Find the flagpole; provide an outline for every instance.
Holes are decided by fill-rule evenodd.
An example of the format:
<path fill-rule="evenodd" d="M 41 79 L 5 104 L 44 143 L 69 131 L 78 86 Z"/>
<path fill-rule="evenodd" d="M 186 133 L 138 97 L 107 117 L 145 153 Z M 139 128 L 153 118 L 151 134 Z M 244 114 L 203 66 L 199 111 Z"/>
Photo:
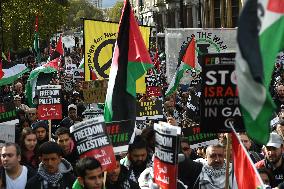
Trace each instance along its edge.
<path fill-rule="evenodd" d="M 251 165 L 252 165 L 253 169 L 254 170 L 259 181 L 261 185 L 261 186 L 265 186 L 265 184 L 264 185 L 263 181 L 260 176 L 259 173 L 256 168 L 255 165 L 251 159 L 249 154 L 244 145 L 240 140 L 237 133 L 232 124 L 229 124 L 232 130 L 232 131 L 236 136 L 236 137 L 242 148 L 249 160 Z M 265 188 L 267 187 L 263 187 Z"/>
<path fill-rule="evenodd" d="M 233 150 L 230 148 L 231 140 L 231 134 L 229 133 L 227 133 L 226 150 L 226 172 L 225 177 L 226 175 L 225 184 L 225 189 L 229 189 L 229 176 L 230 160 L 230 150 Z"/>

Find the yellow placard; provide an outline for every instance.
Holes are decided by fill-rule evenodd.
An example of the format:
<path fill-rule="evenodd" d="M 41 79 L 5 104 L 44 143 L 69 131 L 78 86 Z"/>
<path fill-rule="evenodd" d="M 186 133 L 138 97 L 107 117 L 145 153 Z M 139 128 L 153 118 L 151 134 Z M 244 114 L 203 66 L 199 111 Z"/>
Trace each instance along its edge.
<path fill-rule="evenodd" d="M 91 70 L 94 70 L 98 78 L 99 79 L 103 79 L 108 78 L 111 64 L 114 46 L 116 41 L 119 24 L 115 23 L 99 21 L 89 20 L 84 20 L 84 32 L 85 54 L 85 81 L 91 81 L 90 76 Z M 150 27 L 140 26 L 140 30 L 146 46 L 149 50 Z M 136 81 L 136 89 L 137 93 L 146 93 L 145 75 Z"/>

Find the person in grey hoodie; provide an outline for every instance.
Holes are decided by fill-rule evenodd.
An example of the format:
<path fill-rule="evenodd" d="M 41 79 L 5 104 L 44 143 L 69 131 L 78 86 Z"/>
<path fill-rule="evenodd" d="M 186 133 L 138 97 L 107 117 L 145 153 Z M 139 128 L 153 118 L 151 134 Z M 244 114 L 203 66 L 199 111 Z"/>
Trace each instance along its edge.
<path fill-rule="evenodd" d="M 71 189 L 73 184 L 75 180 L 75 176 L 73 174 L 73 170 L 71 164 L 66 160 L 62 158 L 63 152 L 61 147 L 57 143 L 53 142 L 45 142 L 40 146 L 39 151 L 39 157 L 41 162 L 36 175 L 28 180 L 26 187 L 26 189 Z"/>

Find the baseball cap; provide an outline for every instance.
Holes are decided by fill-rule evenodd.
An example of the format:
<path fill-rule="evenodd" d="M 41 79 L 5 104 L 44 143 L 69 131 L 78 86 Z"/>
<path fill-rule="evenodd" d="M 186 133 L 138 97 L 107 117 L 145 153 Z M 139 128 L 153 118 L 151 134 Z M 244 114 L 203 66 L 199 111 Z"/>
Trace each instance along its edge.
<path fill-rule="evenodd" d="M 283 140 L 281 136 L 276 133 L 272 132 L 271 134 L 270 132 L 270 138 L 267 144 L 265 145 L 271 147 L 280 148 L 283 143 Z"/>
<path fill-rule="evenodd" d="M 35 130 L 40 127 L 42 127 L 47 130 L 48 130 L 48 123 L 47 125 L 46 121 L 42 120 L 40 121 L 38 121 L 32 124 L 31 126 L 33 130 Z"/>
<path fill-rule="evenodd" d="M 74 104 L 70 104 L 68 107 L 68 111 L 70 111 L 70 108 L 75 109 L 77 112 L 77 106 Z"/>

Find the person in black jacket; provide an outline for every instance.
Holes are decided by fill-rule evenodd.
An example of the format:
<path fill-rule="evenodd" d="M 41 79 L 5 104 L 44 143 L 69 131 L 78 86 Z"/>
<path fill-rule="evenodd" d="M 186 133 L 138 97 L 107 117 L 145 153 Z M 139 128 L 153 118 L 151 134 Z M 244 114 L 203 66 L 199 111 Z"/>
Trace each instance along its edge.
<path fill-rule="evenodd" d="M 71 164 L 66 160 L 61 157 L 63 153 L 61 147 L 57 143 L 53 142 L 45 142 L 40 146 L 39 151 L 39 155 L 41 162 L 37 174 L 29 180 L 26 186 L 26 189 L 64 189 L 69 188 L 71 189 L 73 184 L 75 180 L 75 176 L 73 174 L 73 170 Z"/>
<path fill-rule="evenodd" d="M 0 188 L 10 189 L 13 188 L 22 189 L 20 188 L 25 188 L 26 182 L 27 184 L 27 179 L 34 176 L 35 172 L 31 167 L 22 165 L 20 164 L 21 158 L 21 151 L 19 145 L 15 143 L 7 143 L 2 147 L 1 154 L 1 161 L 2 165 L 0 168 L 0 176 L 1 174 L 0 183 Z"/>

